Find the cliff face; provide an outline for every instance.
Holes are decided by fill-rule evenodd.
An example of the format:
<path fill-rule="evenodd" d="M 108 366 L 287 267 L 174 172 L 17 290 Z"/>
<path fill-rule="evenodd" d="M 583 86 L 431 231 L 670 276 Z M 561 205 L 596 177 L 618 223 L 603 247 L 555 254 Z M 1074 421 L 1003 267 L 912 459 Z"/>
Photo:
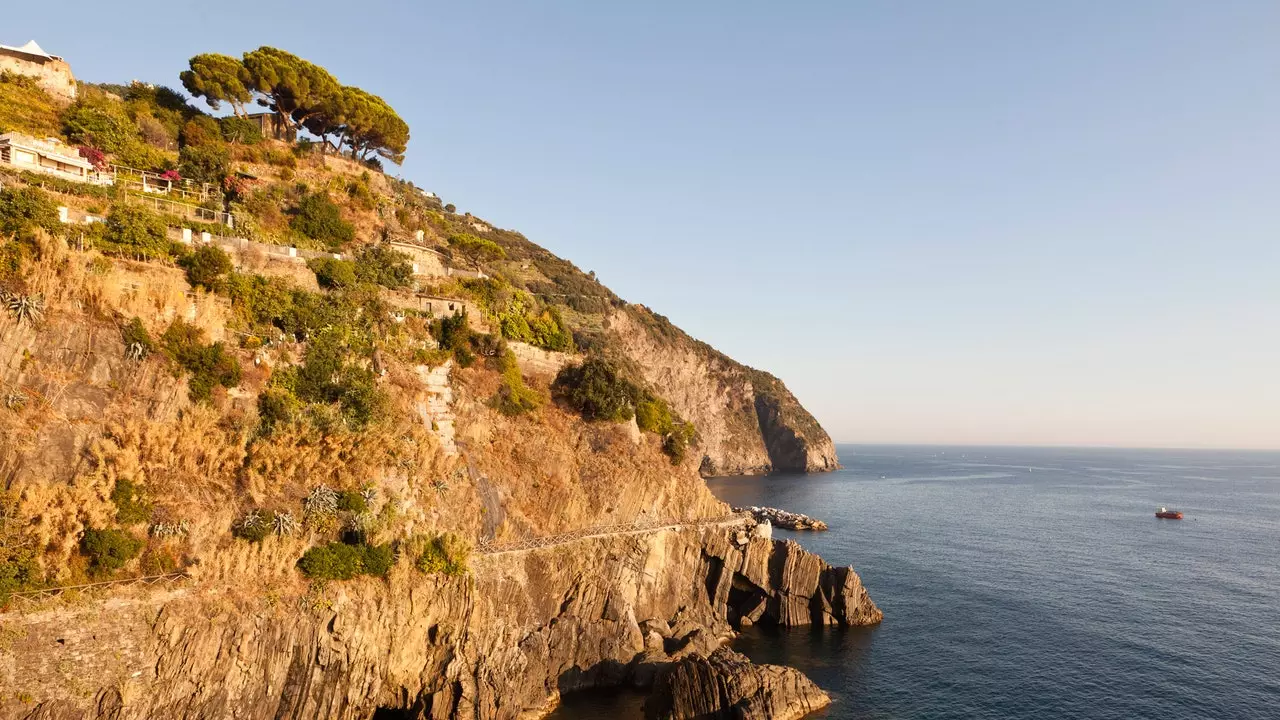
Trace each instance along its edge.
<path fill-rule="evenodd" d="M 792 543 L 740 536 L 729 526 L 587 538 L 544 549 L 479 556 L 473 562 L 474 576 L 447 580 L 397 572 L 386 581 L 360 581 L 293 597 L 270 572 L 255 586 L 210 583 L 80 606 L 72 604 L 23 616 L 0 615 L 0 634 L 7 646 L 0 662 L 0 717 L 41 719 L 316 718 L 334 719 L 379 717 L 489 718 L 535 717 L 551 707 L 562 692 L 585 687 L 648 682 L 655 666 L 693 651 L 708 652 L 731 634 L 730 622 L 763 604 L 757 618 L 784 624 L 877 622 L 881 616 L 850 569 L 836 570 Z M 274 554 L 288 550 L 268 543 L 257 560 L 269 569 Z"/>
<path fill-rule="evenodd" d="M 767 473 L 773 471 L 829 471 L 839 467 L 832 439 L 776 377 L 748 368 L 696 340 L 642 307 L 630 306 L 610 313 L 606 326 L 609 347 L 655 388 L 659 388 L 672 407 L 696 425 L 703 456 L 701 471 L 707 476 Z"/>

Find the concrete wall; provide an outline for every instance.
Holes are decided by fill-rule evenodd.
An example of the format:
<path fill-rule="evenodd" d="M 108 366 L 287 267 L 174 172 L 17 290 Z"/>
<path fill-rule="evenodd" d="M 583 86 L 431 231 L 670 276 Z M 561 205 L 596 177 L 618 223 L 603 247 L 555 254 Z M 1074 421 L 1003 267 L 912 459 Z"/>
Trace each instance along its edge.
<path fill-rule="evenodd" d="M 442 277 L 448 274 L 443 258 L 439 253 L 426 248 L 407 243 L 393 242 L 390 244 L 393 250 L 403 253 L 409 256 L 413 265 L 415 276 L 424 277 Z"/>
<path fill-rule="evenodd" d="M 69 65 L 63 60 L 41 60 L 26 55 L 0 50 L 0 72 L 4 71 L 34 77 L 37 81 L 38 85 L 56 99 L 68 103 L 72 102 L 76 97 L 76 82 Z"/>

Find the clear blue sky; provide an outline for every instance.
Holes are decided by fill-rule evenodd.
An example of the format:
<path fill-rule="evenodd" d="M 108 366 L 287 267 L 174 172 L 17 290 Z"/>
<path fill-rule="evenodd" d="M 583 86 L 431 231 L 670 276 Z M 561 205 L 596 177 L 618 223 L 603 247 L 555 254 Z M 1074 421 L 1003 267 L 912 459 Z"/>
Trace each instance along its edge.
<path fill-rule="evenodd" d="M 627 300 L 645 303 L 733 357 L 781 376 L 838 441 L 1280 447 L 1280 4 L 1273 0 L 818 2 L 314 2 L 75 2 L 7 7 L 2 44 L 36 39 L 88 81 L 176 83 L 188 57 L 204 50 L 237 54 L 265 43 L 288 49 L 387 99 L 409 121 L 413 138 L 402 174 L 464 209 L 511 228 L 591 271 Z"/>

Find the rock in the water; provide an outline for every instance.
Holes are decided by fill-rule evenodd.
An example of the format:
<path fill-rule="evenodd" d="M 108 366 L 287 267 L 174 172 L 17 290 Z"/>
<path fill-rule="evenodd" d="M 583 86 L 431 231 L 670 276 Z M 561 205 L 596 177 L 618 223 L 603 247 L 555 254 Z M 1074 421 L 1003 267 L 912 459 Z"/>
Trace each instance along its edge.
<path fill-rule="evenodd" d="M 829 528 L 824 521 L 799 513 L 795 513 L 776 508 L 751 506 L 742 508 L 734 507 L 733 511 L 739 513 L 748 513 L 759 523 L 770 523 L 775 526 L 790 530 L 804 530 L 823 531 Z"/>
<path fill-rule="evenodd" d="M 797 669 L 774 665 L 756 665 L 743 655 L 722 647 L 706 657 L 690 656 L 675 664 L 659 676 L 645 705 L 646 717 L 652 720 L 683 720 L 697 718 L 721 718 L 739 720 L 795 720 L 829 704 L 830 697 Z"/>

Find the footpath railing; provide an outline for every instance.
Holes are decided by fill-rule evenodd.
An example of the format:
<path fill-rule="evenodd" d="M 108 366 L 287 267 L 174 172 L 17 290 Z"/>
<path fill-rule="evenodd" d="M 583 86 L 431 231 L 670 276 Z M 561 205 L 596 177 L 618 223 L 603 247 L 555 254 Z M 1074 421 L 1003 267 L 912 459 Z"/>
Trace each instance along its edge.
<path fill-rule="evenodd" d="M 190 577 L 185 571 L 178 571 L 164 574 L 65 586 L 52 587 L 35 590 L 10 593 L 9 598 L 14 601 L 29 605 L 67 592 L 110 587 L 147 586 L 180 582 Z"/>
<path fill-rule="evenodd" d="M 549 547 L 588 538 L 656 531 L 670 529 L 685 529 L 707 527 L 745 521 L 750 518 L 749 514 L 733 513 L 725 516 L 689 521 L 674 519 L 658 519 L 588 527 L 564 533 L 535 537 L 529 537 L 513 541 L 503 542 L 482 541 L 476 546 L 475 554 L 488 555 Z M 134 586 L 151 586 L 181 582 L 191 578 L 186 571 L 178 571 L 164 574 L 74 585 L 53 587 L 10 593 L 9 598 L 10 605 L 20 604 L 29 607 L 43 600 L 73 591 Z M 0 613 L 8 608 L 0 605 Z"/>
<path fill-rule="evenodd" d="M 673 519 L 659 519 L 609 525 L 593 526 L 555 535 L 531 537 L 505 542 L 481 541 L 476 548 L 476 554 L 491 554 L 547 547 L 587 538 L 668 529 L 694 528 L 725 524 L 736 521 L 746 521 L 750 516 L 740 513 L 734 513 L 722 517 L 688 521 Z"/>

